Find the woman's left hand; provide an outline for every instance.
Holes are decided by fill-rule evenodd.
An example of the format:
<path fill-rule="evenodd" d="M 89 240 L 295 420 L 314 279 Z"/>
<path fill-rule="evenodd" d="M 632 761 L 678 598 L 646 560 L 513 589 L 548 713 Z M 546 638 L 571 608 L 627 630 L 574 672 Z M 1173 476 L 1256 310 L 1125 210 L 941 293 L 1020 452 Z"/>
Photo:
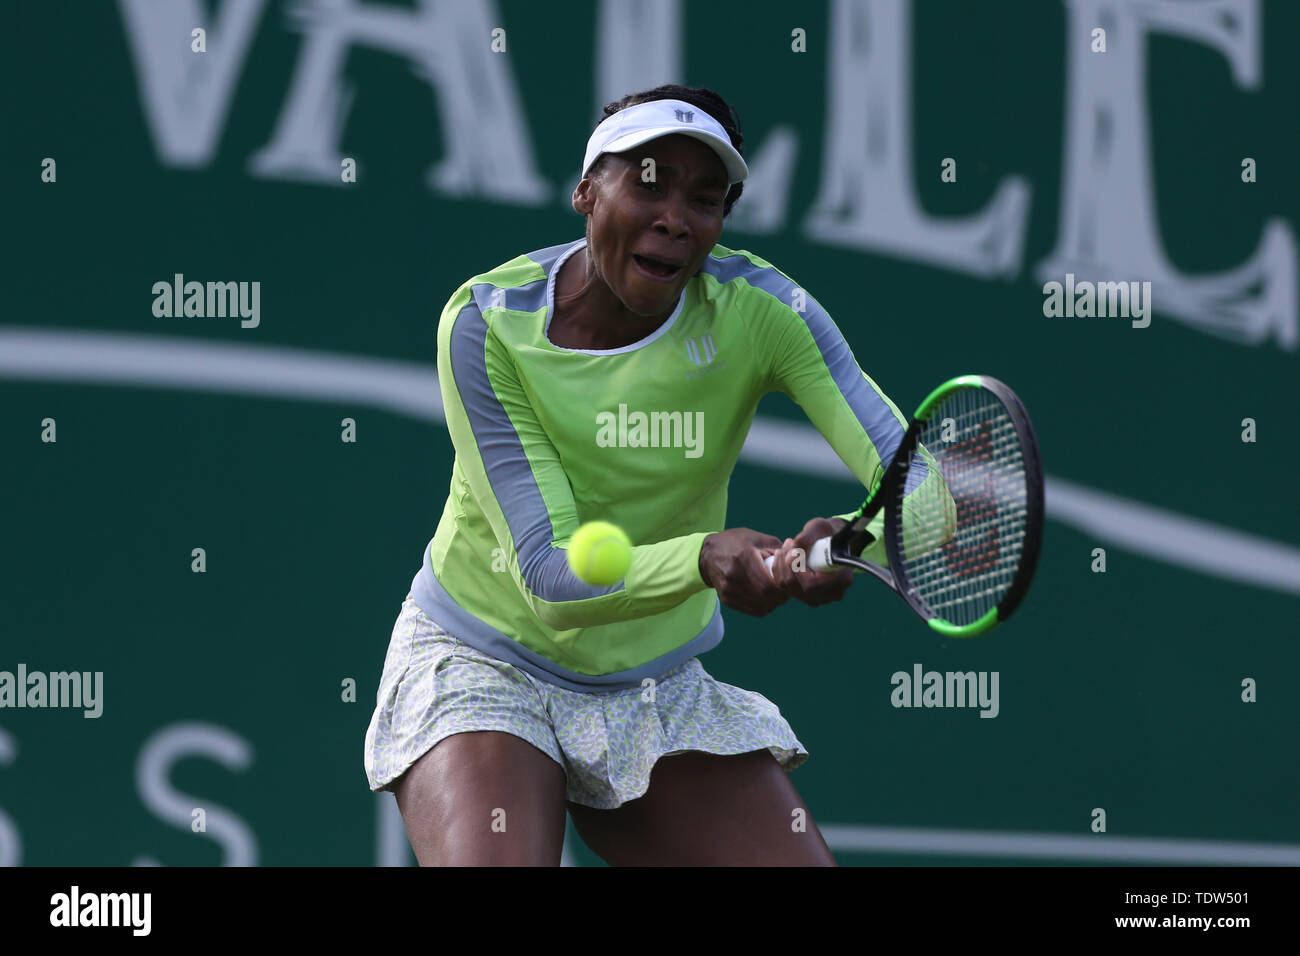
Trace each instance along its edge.
<path fill-rule="evenodd" d="M 853 572 L 847 568 L 831 568 L 821 571 L 806 570 L 797 572 L 791 568 L 795 549 L 802 549 L 802 560 L 806 568 L 807 555 L 816 541 L 833 534 L 848 523 L 839 518 L 817 518 L 810 519 L 795 539 L 786 539 L 775 553 L 773 576 L 776 583 L 791 596 L 811 606 L 817 606 L 842 599 L 853 580 Z"/>

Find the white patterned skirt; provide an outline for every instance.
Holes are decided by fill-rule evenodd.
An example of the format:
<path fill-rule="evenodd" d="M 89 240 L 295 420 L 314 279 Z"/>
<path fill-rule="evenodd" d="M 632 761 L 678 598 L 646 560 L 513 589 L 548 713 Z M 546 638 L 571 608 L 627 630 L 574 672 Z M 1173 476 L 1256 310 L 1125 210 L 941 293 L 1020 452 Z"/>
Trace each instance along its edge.
<path fill-rule="evenodd" d="M 776 706 L 762 695 L 714 680 L 695 657 L 659 678 L 653 686 L 598 693 L 577 692 L 555 686 L 465 644 L 426 616 L 408 593 L 394 627 L 365 744 L 364 763 L 371 791 L 385 790 L 425 753 L 447 736 L 472 731 L 503 731 L 524 739 L 559 763 L 567 777 L 567 801 L 609 810 L 646 794 L 653 766 L 661 756 L 690 751 L 729 755 L 768 749 L 788 773 L 802 764 L 809 756 Z"/>

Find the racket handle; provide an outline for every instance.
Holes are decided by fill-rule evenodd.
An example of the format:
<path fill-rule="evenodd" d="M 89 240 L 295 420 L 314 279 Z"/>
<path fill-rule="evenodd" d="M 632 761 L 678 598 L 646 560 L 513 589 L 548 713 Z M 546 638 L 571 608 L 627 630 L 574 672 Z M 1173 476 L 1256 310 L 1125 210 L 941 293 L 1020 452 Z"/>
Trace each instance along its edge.
<path fill-rule="evenodd" d="M 820 571 L 832 566 L 830 558 L 830 549 L 831 537 L 827 536 L 814 543 L 807 556 L 807 565 L 809 570 Z M 772 574 L 775 555 L 769 555 L 763 560 L 767 569 Z"/>

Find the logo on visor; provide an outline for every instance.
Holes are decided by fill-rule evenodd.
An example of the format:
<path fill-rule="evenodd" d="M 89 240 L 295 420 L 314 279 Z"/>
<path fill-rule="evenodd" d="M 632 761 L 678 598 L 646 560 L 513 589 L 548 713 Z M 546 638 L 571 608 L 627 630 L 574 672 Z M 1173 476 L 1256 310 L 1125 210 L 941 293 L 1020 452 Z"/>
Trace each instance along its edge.
<path fill-rule="evenodd" d="M 693 121 L 694 111 L 684 111 L 675 109 L 674 111 L 677 121 L 685 123 L 692 123 Z"/>

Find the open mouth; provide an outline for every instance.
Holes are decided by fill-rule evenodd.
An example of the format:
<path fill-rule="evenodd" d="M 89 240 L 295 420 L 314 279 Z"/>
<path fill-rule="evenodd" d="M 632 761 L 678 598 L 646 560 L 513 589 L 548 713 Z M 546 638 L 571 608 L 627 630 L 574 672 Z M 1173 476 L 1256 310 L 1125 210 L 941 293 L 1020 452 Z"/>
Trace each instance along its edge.
<path fill-rule="evenodd" d="M 644 270 L 658 277 L 665 278 L 670 278 L 674 276 L 681 270 L 680 266 L 664 262 L 634 253 L 633 257 Z"/>

